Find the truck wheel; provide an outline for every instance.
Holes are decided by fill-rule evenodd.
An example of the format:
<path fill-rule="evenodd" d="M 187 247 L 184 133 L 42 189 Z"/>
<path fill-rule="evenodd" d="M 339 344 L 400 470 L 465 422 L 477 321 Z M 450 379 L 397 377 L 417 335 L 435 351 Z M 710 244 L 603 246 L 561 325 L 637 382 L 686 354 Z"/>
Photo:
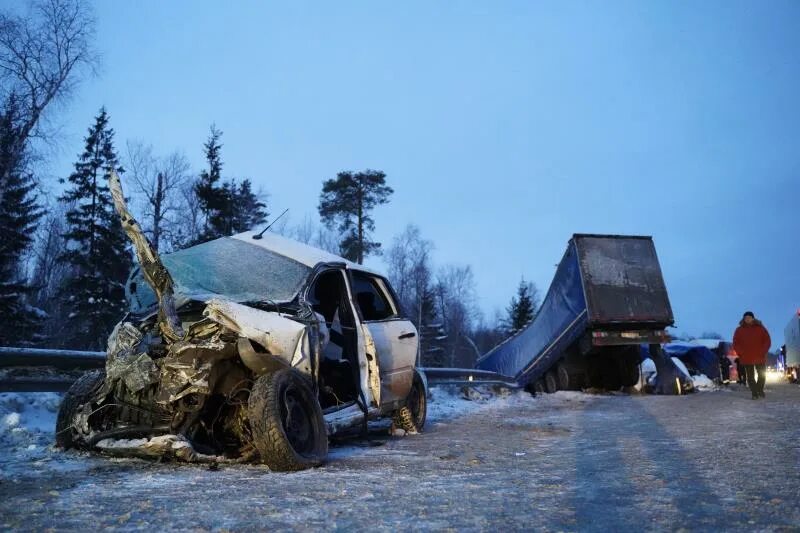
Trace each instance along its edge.
<path fill-rule="evenodd" d="M 557 382 L 559 390 L 571 390 L 576 388 L 574 383 L 575 379 L 571 378 L 570 374 L 567 369 L 563 362 L 560 362 L 556 367 Z"/>
<path fill-rule="evenodd" d="M 636 385 L 640 378 L 640 371 L 638 353 L 637 353 L 635 358 L 632 353 L 630 356 L 619 358 L 619 371 L 621 382 L 623 387 L 632 387 Z"/>
<path fill-rule="evenodd" d="M 544 381 L 545 385 L 545 389 L 547 393 L 555 393 L 558 389 L 558 379 L 555 371 L 550 369 L 545 375 Z"/>
<path fill-rule="evenodd" d="M 273 373 L 261 376 L 256 381 L 251 391 L 248 407 L 248 414 L 254 445 L 260 454 L 262 462 L 275 471 L 296 471 L 320 465 L 326 457 L 328 452 L 327 432 L 319 403 L 306 379 L 294 369 L 282 369 Z"/>
<path fill-rule="evenodd" d="M 545 387 L 544 381 L 543 379 L 539 379 L 534 382 L 533 387 L 535 394 L 540 395 L 540 394 L 544 394 L 546 392 Z"/>
<path fill-rule="evenodd" d="M 83 447 L 79 430 L 74 425 L 75 416 L 93 397 L 103 384 L 105 379 L 105 370 L 94 370 L 86 373 L 73 383 L 66 393 L 60 405 L 56 421 L 55 436 L 56 446 L 66 449 Z"/>

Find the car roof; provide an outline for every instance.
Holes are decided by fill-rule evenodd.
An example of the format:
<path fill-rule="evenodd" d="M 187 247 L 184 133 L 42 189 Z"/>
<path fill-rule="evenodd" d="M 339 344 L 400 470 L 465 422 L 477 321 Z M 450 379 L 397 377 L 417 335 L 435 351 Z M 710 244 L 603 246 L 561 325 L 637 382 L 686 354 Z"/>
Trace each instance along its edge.
<path fill-rule="evenodd" d="M 260 240 L 252 237 L 259 232 L 253 231 L 249 231 L 231 236 L 231 238 L 266 249 L 277 254 L 291 259 L 309 267 L 313 268 L 322 263 L 343 263 L 350 269 L 362 271 L 384 277 L 383 273 L 374 269 L 355 263 L 337 255 L 315 247 L 268 231 L 264 232 Z"/>

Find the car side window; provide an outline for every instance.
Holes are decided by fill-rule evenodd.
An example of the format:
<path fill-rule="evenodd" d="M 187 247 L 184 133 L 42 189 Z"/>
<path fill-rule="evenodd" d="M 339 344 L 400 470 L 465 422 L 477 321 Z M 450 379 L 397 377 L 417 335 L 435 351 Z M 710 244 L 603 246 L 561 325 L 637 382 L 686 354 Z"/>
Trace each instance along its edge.
<path fill-rule="evenodd" d="M 353 272 L 353 287 L 354 297 L 358 306 L 362 316 L 365 321 L 374 321 L 387 319 L 397 314 L 396 308 L 393 304 L 390 296 L 384 288 L 381 279 L 358 272 Z"/>

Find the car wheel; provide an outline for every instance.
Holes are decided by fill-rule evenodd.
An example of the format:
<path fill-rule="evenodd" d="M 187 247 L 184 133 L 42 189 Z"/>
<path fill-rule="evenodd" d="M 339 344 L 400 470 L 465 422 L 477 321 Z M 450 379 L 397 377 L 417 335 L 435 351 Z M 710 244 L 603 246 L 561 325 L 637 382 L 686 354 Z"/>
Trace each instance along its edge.
<path fill-rule="evenodd" d="M 546 393 L 555 393 L 558 389 L 558 381 L 556 373 L 554 370 L 549 370 L 545 375 L 544 381 Z"/>
<path fill-rule="evenodd" d="M 93 397 L 105 381 L 105 370 L 94 370 L 86 373 L 73 383 L 66 393 L 60 405 L 56 420 L 55 437 L 57 447 L 66 449 L 82 447 L 80 432 L 74 425 L 75 416 Z"/>
<path fill-rule="evenodd" d="M 320 465 L 326 458 L 328 451 L 327 433 L 320 405 L 305 377 L 292 369 L 282 369 L 270 374 L 259 377 L 252 388 L 248 405 L 248 415 L 253 438 L 253 443 L 260 455 L 262 461 L 275 471 L 296 471 Z"/>
<path fill-rule="evenodd" d="M 395 425 L 409 433 L 416 433 L 422 431 L 426 421 L 427 409 L 427 392 L 425 384 L 419 373 L 415 369 L 411 389 L 407 398 L 406 405 L 395 413 L 394 420 Z"/>

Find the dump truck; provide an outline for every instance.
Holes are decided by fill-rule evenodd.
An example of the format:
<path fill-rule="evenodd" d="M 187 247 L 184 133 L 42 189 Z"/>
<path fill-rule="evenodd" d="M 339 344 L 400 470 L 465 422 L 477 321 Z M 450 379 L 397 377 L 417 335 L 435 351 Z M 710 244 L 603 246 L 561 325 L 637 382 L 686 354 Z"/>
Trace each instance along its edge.
<path fill-rule="evenodd" d="M 635 385 L 639 381 L 641 356 L 640 344 L 648 344 L 659 375 L 655 392 L 674 393 L 691 388 L 691 384 L 683 378 L 662 350 L 660 345 L 670 339 L 665 329 L 674 324 L 674 318 L 652 237 L 585 234 L 574 234 L 570 241 L 545 298 L 534 319 L 520 331 L 478 359 L 476 368 L 495 372 L 510 377 L 534 392 L 554 392 L 558 390 L 578 390 L 591 387 L 613 390 Z"/>

